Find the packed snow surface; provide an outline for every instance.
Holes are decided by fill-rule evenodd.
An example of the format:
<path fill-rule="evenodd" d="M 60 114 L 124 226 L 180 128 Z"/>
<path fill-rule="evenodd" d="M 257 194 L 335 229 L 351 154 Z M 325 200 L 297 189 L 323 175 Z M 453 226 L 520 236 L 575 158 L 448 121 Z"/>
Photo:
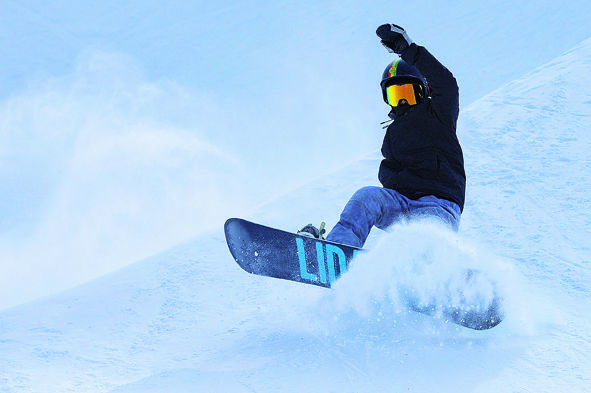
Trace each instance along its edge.
<path fill-rule="evenodd" d="M 579 0 L 565 4 L 550 0 L 502 0 L 494 2 L 427 0 L 396 2 L 382 0 L 363 2 L 350 0 L 297 2 L 286 0 L 237 0 L 221 4 L 202 0 L 179 0 L 171 4 L 154 1 L 121 1 L 77 2 L 67 1 L 52 2 L 3 1 L 0 16 L 0 235 L 0 310 L 81 284 L 219 227 L 225 218 L 251 212 L 253 206 L 319 176 L 332 172 L 379 149 L 384 132 L 378 125 L 389 111 L 382 99 L 379 83 L 383 70 L 393 59 L 375 37 L 375 27 L 388 21 L 404 25 L 412 39 L 425 46 L 453 72 L 460 86 L 460 104 L 464 110 L 478 98 L 544 64 L 591 36 L 591 2 Z"/>
<path fill-rule="evenodd" d="M 151 213 L 146 220 L 130 223 L 131 229 L 170 224 L 179 216 L 214 228 L 182 244 L 68 290 L 0 311 L 0 392 L 358 392 L 389 391 L 434 392 L 588 392 L 591 388 L 591 245 L 591 37 L 529 73 L 519 75 L 461 110 L 457 133 L 464 149 L 468 181 L 467 200 L 459 233 L 452 233 L 432 222 L 401 222 L 387 232 L 373 231 L 365 247 L 370 251 L 360 256 L 332 290 L 251 275 L 241 270 L 229 254 L 222 232 L 224 217 L 232 214 L 271 226 L 294 231 L 309 222 L 334 225 L 344 204 L 357 188 L 375 184 L 380 152 L 368 153 L 326 174 L 314 169 L 323 163 L 303 158 L 290 174 L 301 181 L 252 210 L 245 202 L 239 188 L 259 181 L 238 164 L 249 161 L 222 149 L 226 136 L 211 140 L 194 135 L 181 125 L 171 127 L 160 120 L 178 114 L 184 100 L 174 83 L 156 85 L 139 81 L 123 84 L 111 104 L 126 104 L 125 94 L 146 99 L 142 105 L 108 110 L 89 106 L 113 93 L 87 78 L 96 63 L 121 65 L 108 54 L 92 55 L 90 63 L 79 65 L 74 85 L 58 78 L 34 94 L 29 92 L 6 100 L 1 107 L 6 126 L 17 124 L 32 134 L 2 133 L 15 152 L 1 151 L 15 169 L 21 162 L 26 179 L 39 175 L 41 184 L 56 187 L 49 218 L 31 241 L 26 226 L 16 228 L 4 239 L 3 259 L 19 254 L 7 244 L 18 239 L 23 247 L 34 245 L 29 259 L 69 257 L 62 248 L 43 248 L 72 235 L 81 261 L 105 262 L 133 251 L 101 249 L 104 240 L 83 245 L 89 234 L 107 236 L 102 227 L 90 232 L 81 225 L 88 218 L 107 226 L 122 222 L 109 215 L 147 211 L 161 205 L 137 197 L 165 183 L 163 194 L 151 194 L 155 201 L 166 201 L 162 214 Z M 399 289 L 411 287 L 422 297 L 450 303 L 459 289 L 477 301 L 487 302 L 493 280 L 503 295 L 506 319 L 489 331 L 472 331 L 441 319 L 409 311 L 400 305 Z M 75 153 L 62 162 L 53 160 L 54 154 L 26 143 L 40 124 L 53 124 L 68 125 L 65 134 L 43 134 L 41 138 L 59 152 Z M 479 269 L 487 277 L 472 288 L 462 288 L 456 273 L 465 268 Z M 343 143 L 351 153 L 355 141 L 333 138 L 309 149 L 338 150 Z M 149 250 L 186 235 L 186 228 L 175 228 L 150 244 Z M 163 111 L 149 122 L 131 122 L 121 113 L 142 114 L 159 108 Z M 24 281 L 14 289 L 44 282 L 13 265 Z M 3 228 L 35 214 L 22 210 L 3 220 Z M 201 188 L 214 195 L 206 201 L 182 197 Z M 459 16 L 467 23 L 485 11 L 484 5 Z M 85 131 L 74 139 L 76 148 L 70 151 L 68 134 L 82 124 Z M 92 217 L 60 216 L 69 209 L 92 212 Z M 107 239 L 107 244 L 127 235 L 118 225 Z M 133 239 L 140 245 L 153 239 L 148 229 Z M 60 187 L 46 180 L 67 169 Z M 302 131 L 292 136 L 312 144 L 317 140 Z M 568 6 L 539 12 L 567 16 Z M 270 171 L 260 181 L 268 186 L 279 178 Z M 33 189 L 21 202 L 39 201 Z M 31 107 L 44 109 L 37 118 L 28 116 Z M 61 275 L 77 265 L 54 266 Z M 445 56 L 451 60 L 459 50 L 449 46 Z M 234 184 L 235 195 L 222 192 L 226 184 Z M 7 193 L 2 201 L 19 200 L 17 193 Z M 17 187 L 25 187 L 14 177 L 1 173 Z M 218 117 L 216 104 L 203 109 Z M 581 2 L 579 14 L 588 15 L 588 6 Z M 110 197 L 105 204 L 95 203 L 101 195 Z M 40 268 L 43 273 L 51 277 L 52 266 Z M 103 195 L 100 187 L 112 187 L 114 191 Z M 47 172 L 39 173 L 34 165 L 47 166 Z M 60 113 L 49 102 L 62 102 Z M 323 10 L 319 5 L 308 12 L 315 15 Z M 152 178 L 133 168 L 152 171 Z M 98 137 L 96 130 L 104 130 L 105 140 Z M 27 157 L 39 158 L 27 167 Z M 141 186 L 132 193 L 126 185 Z M 179 186 L 193 181 L 193 189 Z M 63 123 L 73 113 L 80 116 Z M 194 161 L 194 168 L 180 164 Z M 207 162 L 221 164 L 214 170 Z M 205 168 L 205 177 L 195 175 Z M 18 304 L 13 298 L 4 305 Z M 105 119 L 103 113 L 118 115 Z"/>

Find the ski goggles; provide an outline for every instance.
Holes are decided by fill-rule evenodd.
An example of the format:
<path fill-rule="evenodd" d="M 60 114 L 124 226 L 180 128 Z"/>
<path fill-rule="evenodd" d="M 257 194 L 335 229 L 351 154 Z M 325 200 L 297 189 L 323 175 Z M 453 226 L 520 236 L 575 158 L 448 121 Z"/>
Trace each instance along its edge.
<path fill-rule="evenodd" d="M 417 100 L 415 92 L 415 84 L 403 84 L 401 85 L 391 85 L 386 88 L 386 96 L 388 104 L 394 107 L 398 106 L 401 99 L 405 99 L 409 105 L 417 105 Z"/>

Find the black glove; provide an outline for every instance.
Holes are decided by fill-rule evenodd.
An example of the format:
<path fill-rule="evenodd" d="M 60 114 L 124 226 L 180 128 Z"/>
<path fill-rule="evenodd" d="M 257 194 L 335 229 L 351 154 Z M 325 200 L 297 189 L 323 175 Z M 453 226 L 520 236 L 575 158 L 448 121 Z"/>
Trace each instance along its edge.
<path fill-rule="evenodd" d="M 385 24 L 377 27 L 376 33 L 381 40 L 382 45 L 383 45 L 387 48 L 389 52 L 393 53 L 400 54 L 412 44 L 413 42 L 403 28 L 397 25 L 393 24 Z"/>

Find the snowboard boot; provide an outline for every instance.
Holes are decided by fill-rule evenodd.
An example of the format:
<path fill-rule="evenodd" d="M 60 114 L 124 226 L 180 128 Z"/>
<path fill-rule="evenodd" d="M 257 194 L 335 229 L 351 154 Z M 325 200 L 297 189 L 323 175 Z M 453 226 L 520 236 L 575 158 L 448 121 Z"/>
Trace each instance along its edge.
<path fill-rule="evenodd" d="M 297 233 L 304 236 L 311 237 L 318 239 L 324 240 L 325 239 L 323 235 L 326 231 L 325 226 L 325 222 L 322 222 L 319 229 L 314 226 L 315 225 L 309 224 L 305 226 L 300 230 Z"/>

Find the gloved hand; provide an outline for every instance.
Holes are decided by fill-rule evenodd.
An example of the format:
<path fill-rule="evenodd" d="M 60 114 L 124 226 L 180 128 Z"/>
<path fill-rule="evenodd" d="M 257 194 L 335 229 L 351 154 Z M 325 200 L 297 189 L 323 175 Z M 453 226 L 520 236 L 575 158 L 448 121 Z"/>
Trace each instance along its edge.
<path fill-rule="evenodd" d="M 385 24 L 377 27 L 376 33 L 381 40 L 382 45 L 383 45 L 387 48 L 389 52 L 393 53 L 400 54 L 412 44 L 413 42 L 403 28 L 397 25 L 393 24 Z"/>

